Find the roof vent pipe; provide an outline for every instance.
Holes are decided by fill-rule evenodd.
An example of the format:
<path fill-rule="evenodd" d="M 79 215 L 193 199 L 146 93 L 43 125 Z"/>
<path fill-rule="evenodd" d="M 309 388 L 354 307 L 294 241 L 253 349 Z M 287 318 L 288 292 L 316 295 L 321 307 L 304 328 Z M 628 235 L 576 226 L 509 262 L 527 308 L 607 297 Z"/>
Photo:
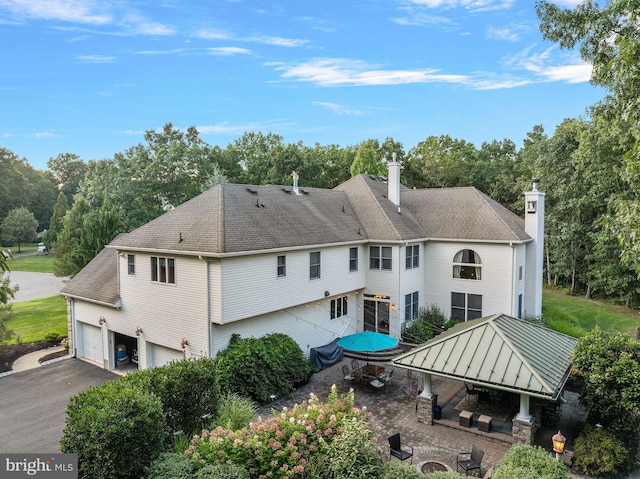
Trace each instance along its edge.
<path fill-rule="evenodd" d="M 299 176 L 297 172 L 295 171 L 292 172 L 293 182 L 293 190 L 296 195 L 300 195 L 301 194 L 299 189 L 298 182 Z"/>
<path fill-rule="evenodd" d="M 401 163 L 396 160 L 397 156 L 395 151 L 392 156 L 392 161 L 387 163 L 388 171 L 388 197 L 391 202 L 398 207 L 398 211 L 400 207 L 400 173 Z"/>

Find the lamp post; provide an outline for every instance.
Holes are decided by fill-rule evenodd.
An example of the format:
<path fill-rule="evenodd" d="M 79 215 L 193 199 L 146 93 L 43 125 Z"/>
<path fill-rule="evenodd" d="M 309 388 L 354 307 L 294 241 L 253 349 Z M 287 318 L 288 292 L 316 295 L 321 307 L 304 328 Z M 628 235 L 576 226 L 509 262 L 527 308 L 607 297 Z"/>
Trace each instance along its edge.
<path fill-rule="evenodd" d="M 566 442 L 566 437 L 562 435 L 559 430 L 557 434 L 553 435 L 552 440 L 553 446 L 553 450 L 556 454 L 556 459 L 560 461 L 560 456 L 564 451 L 565 446 Z"/>

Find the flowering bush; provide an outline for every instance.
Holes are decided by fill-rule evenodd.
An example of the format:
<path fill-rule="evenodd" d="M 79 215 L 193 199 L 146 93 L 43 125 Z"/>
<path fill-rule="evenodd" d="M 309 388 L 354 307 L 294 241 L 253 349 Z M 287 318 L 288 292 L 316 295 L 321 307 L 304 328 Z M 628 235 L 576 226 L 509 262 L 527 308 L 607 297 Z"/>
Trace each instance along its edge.
<path fill-rule="evenodd" d="M 194 437 L 185 454 L 201 466 L 208 464 L 237 464 L 247 467 L 252 478 L 257 479 L 302 477 L 308 458 L 315 455 L 326 455 L 332 443 L 340 438 L 348 423 L 366 423 L 370 414 L 364 409 L 355 408 L 353 390 L 344 395 L 339 395 L 334 385 L 326 403 L 321 403 L 315 395 L 311 394 L 309 400 L 295 406 L 290 410 L 285 408 L 268 419 L 251 424 L 249 428 L 233 431 L 219 427 L 211 431 L 203 430 L 201 434 Z"/>

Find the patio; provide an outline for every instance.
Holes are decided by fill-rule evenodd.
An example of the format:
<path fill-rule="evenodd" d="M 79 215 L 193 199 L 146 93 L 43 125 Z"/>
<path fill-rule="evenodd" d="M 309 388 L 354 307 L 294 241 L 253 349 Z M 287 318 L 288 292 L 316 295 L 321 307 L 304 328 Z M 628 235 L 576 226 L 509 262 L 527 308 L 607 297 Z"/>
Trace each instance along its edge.
<path fill-rule="evenodd" d="M 377 391 L 366 388 L 355 387 L 355 402 L 358 407 L 365 407 L 373 413 L 370 422 L 377 432 L 376 439 L 385 460 L 389 460 L 387 437 L 397 432 L 402 434 L 402 443 L 414 446 L 413 465 L 426 461 L 439 461 L 454 469 L 458 453 L 470 450 L 473 442 L 485 451 L 482 469 L 484 473 L 489 467 L 499 465 L 511 444 L 511 421 L 500 422 L 496 420 L 490 433 L 480 432 L 474 422 L 474 427 L 466 428 L 459 426 L 456 407 L 465 396 L 464 383 L 441 377 L 433 377 L 433 390 L 438 392 L 438 403 L 442 408 L 442 418 L 429 425 L 419 422 L 416 410 L 416 400 L 418 384 L 417 375 L 396 368 L 393 379 L 386 390 Z M 286 397 L 262 406 L 257 413 L 266 418 L 274 408 L 278 412 L 284 407 L 290 407 L 307 399 L 312 392 L 322 400 L 326 400 L 331 387 L 334 383 L 340 392 L 347 392 L 353 385 L 344 381 L 341 368 L 343 364 L 350 365 L 350 360 L 345 360 L 313 375 L 309 382 Z M 567 392 L 568 403 L 563 406 L 563 414 L 558 425 L 569 439 L 567 448 L 571 450 L 576 434 L 570 431 L 577 431 L 580 426 L 576 421 L 584 421 L 584 411 L 577 402 L 577 395 Z M 537 431 L 535 443 L 550 451 L 551 437 L 558 429 L 550 431 L 543 428 Z M 390 370 L 394 366 L 378 363 Z M 570 428 L 565 416 L 573 423 Z M 585 477 L 572 473 L 574 478 Z"/>

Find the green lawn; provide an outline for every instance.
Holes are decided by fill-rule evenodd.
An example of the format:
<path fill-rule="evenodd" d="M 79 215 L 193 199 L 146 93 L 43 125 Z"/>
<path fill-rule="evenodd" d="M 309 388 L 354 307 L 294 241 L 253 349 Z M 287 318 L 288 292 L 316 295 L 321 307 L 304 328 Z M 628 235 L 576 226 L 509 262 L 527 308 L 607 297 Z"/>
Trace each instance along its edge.
<path fill-rule="evenodd" d="M 7 324 L 8 328 L 14 331 L 16 335 L 8 344 L 15 344 L 18 340 L 23 343 L 37 342 L 43 340 L 50 333 L 55 333 L 61 336 L 67 336 L 67 313 L 66 300 L 61 296 L 55 296 L 49 298 L 31 301 L 20 302 L 12 304 L 12 311 L 16 314 Z"/>
<path fill-rule="evenodd" d="M 543 315 L 545 322 L 550 328 L 575 337 L 580 337 L 597 326 L 606 331 L 613 332 L 626 332 L 635 338 L 637 329 L 640 325 L 640 315 L 637 310 L 630 309 L 603 301 L 589 300 L 582 296 L 569 296 L 565 292 L 546 288 L 543 294 Z"/>
<path fill-rule="evenodd" d="M 8 260 L 8 265 L 11 271 L 27 271 L 34 272 L 53 273 L 53 268 L 54 256 L 50 255 L 38 254 L 39 255 L 23 256 L 12 260 Z"/>

